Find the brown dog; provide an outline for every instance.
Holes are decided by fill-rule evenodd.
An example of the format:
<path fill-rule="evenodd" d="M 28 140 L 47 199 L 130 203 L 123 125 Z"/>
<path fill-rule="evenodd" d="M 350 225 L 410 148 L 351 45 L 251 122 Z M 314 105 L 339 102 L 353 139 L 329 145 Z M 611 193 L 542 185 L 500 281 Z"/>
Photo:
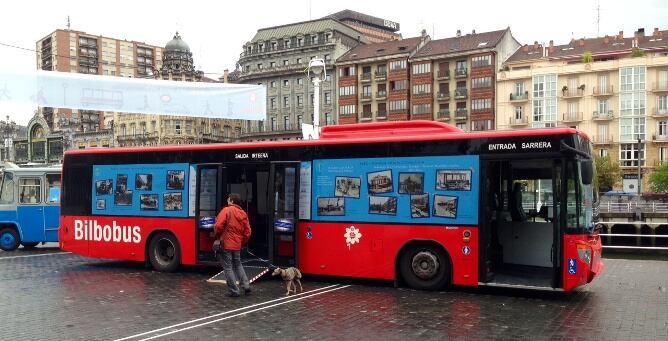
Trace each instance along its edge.
<path fill-rule="evenodd" d="M 286 297 L 291 293 L 289 292 L 297 293 L 297 289 L 295 283 L 299 284 L 300 289 L 303 293 L 303 289 L 300 280 L 302 277 L 302 275 L 298 268 L 292 267 L 284 269 L 276 268 L 272 274 L 272 276 L 276 276 L 280 275 L 283 280 L 286 284 L 287 290 Z M 293 288 L 291 291 L 291 287 Z"/>

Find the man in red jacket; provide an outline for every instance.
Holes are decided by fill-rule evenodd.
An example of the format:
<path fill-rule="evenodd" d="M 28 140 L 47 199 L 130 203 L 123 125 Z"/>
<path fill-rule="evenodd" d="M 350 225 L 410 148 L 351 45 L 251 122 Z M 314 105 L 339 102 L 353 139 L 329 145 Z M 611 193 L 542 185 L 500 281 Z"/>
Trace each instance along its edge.
<path fill-rule="evenodd" d="M 242 246 L 246 245 L 251 235 L 251 230 L 247 214 L 240 206 L 241 202 L 239 193 L 230 193 L 227 200 L 227 206 L 223 208 L 216 218 L 215 227 L 215 235 L 223 242 L 223 267 L 229 291 L 228 296 L 233 297 L 240 297 L 240 290 L 237 284 L 237 278 L 247 296 L 251 293 L 249 281 L 241 264 L 240 257 L 240 251 Z"/>

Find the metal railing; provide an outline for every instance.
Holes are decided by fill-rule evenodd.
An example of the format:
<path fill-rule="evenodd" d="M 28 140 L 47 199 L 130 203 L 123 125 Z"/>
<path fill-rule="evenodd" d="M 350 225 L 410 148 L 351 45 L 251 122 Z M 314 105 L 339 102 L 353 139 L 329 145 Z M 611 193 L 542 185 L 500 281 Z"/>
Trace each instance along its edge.
<path fill-rule="evenodd" d="M 668 247 L 646 246 L 636 246 L 614 245 L 601 245 L 605 249 L 625 249 L 648 250 L 668 250 Z M 598 236 L 609 237 L 634 237 L 638 239 L 643 238 L 668 238 L 668 235 L 652 235 L 630 234 L 607 234 L 599 233 Z"/>
<path fill-rule="evenodd" d="M 528 100 L 528 92 L 526 92 L 522 94 L 512 93 L 510 95 L 510 101 L 524 101 Z"/>
<path fill-rule="evenodd" d="M 599 204 L 599 213 L 634 213 L 639 210 L 643 213 L 668 213 L 668 203 L 656 202 L 607 202 Z"/>

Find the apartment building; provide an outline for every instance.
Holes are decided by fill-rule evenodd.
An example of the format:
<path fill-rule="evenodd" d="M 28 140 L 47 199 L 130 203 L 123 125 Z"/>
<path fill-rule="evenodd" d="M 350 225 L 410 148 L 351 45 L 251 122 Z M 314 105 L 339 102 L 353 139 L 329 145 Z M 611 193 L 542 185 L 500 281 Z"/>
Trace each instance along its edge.
<path fill-rule="evenodd" d="M 624 37 L 623 31 L 616 35 L 585 39 L 572 39 L 568 44 L 556 45 L 551 40 L 547 46 L 536 43 L 522 47 L 506 62 L 497 82 L 498 129 L 566 126 L 575 127 L 587 133 L 592 139 L 596 155 L 607 156 L 619 163 L 623 173 L 622 188 L 627 191 L 637 192 L 639 164 L 643 174 L 644 192 L 649 173 L 659 164 L 668 160 L 668 44 L 668 31 L 661 31 L 657 28 L 647 34 L 641 28 L 630 37 Z"/>
<path fill-rule="evenodd" d="M 508 28 L 503 30 L 462 35 L 459 31 L 455 37 L 433 40 L 423 31 L 421 36 L 397 41 L 359 46 L 351 50 L 337 60 L 339 95 L 339 123 L 371 122 L 389 120 L 437 120 L 453 124 L 465 130 L 486 130 L 495 128 L 495 113 L 494 106 L 496 94 L 495 82 L 496 76 L 504 61 L 520 46 Z"/>
<path fill-rule="evenodd" d="M 314 91 L 312 81 L 305 72 L 311 59 L 320 58 L 325 60 L 327 77 L 320 85 L 319 120 L 321 126 L 336 124 L 337 102 L 337 76 L 334 66 L 334 61 L 355 46 L 369 43 L 371 38 L 378 39 L 395 39 L 394 31 L 378 28 L 378 21 L 384 20 L 348 10 L 345 15 L 338 15 L 343 20 L 347 20 L 351 25 L 338 20 L 336 15 L 313 20 L 259 29 L 253 38 L 243 46 L 243 51 L 238 62 L 240 68 L 234 77 L 234 81 L 247 84 L 261 84 L 267 86 L 267 119 L 258 125 L 250 123 L 243 128 L 242 139 L 247 141 L 297 139 L 301 138 L 301 123 L 312 123 Z M 361 32 L 351 26 L 353 20 L 358 26 L 366 24 L 366 30 Z"/>

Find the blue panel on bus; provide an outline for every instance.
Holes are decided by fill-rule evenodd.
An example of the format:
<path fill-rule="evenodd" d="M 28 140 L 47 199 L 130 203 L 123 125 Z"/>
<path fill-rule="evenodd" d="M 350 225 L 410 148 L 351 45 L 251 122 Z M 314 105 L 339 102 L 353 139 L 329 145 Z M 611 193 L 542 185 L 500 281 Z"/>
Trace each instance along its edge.
<path fill-rule="evenodd" d="M 427 224 L 449 224 L 478 225 L 479 157 L 474 155 L 458 156 L 413 157 L 393 158 L 313 160 L 313 193 L 312 218 L 317 221 L 349 221 Z"/>
<path fill-rule="evenodd" d="M 136 216 L 184 217 L 188 215 L 188 178 L 189 168 L 187 163 L 174 163 L 170 164 L 142 164 L 120 165 L 93 165 L 92 208 L 93 214 L 103 215 Z"/>

